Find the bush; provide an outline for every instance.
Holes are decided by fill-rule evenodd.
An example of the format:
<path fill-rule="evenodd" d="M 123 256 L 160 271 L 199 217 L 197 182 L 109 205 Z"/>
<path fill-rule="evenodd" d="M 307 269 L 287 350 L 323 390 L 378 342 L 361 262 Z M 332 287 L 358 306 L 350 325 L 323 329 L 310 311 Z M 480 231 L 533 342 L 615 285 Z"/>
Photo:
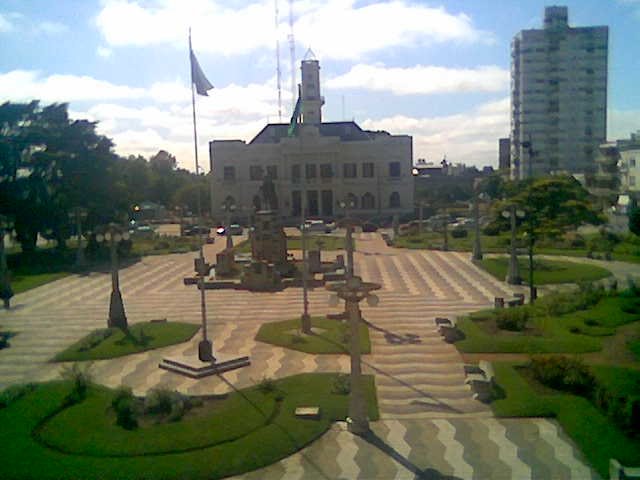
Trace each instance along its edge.
<path fill-rule="evenodd" d="M 495 318 L 497 327 L 503 330 L 516 331 L 523 331 L 526 327 L 526 325 L 530 317 L 530 311 L 528 307 L 518 307 L 520 308 L 500 309 L 496 311 Z"/>
<path fill-rule="evenodd" d="M 486 226 L 485 226 L 482 233 L 488 236 L 496 236 L 500 234 L 501 230 L 500 225 L 496 223 L 491 223 Z"/>
<path fill-rule="evenodd" d="M 258 389 L 264 394 L 266 394 L 271 393 L 275 391 L 276 387 L 275 381 L 273 379 L 264 377 L 260 383 L 259 382 Z"/>
<path fill-rule="evenodd" d="M 531 361 L 530 366 L 532 372 L 535 378 L 541 383 L 552 388 L 565 391 L 584 396 L 590 395 L 593 391 L 596 385 L 595 378 L 589 369 L 580 359 L 561 356 L 552 356 L 545 358 L 536 358 Z"/>
<path fill-rule="evenodd" d="M 128 430 L 132 430 L 138 427 L 138 423 L 139 405 L 130 388 L 124 386 L 117 389 L 112 402 L 112 407 L 116 414 L 116 424 Z"/>
<path fill-rule="evenodd" d="M 201 404 L 201 402 L 192 399 L 188 396 L 180 393 L 176 391 L 172 391 L 164 388 L 156 388 L 151 390 L 145 399 L 144 404 L 144 411 L 147 413 L 164 417 L 169 421 L 178 421 L 192 408 Z"/>
<path fill-rule="evenodd" d="M 88 336 L 85 339 L 82 345 L 77 349 L 80 351 L 87 351 L 93 349 L 101 343 L 112 335 L 113 331 L 110 329 L 100 329 L 93 332 Z"/>
<path fill-rule="evenodd" d="M 331 393 L 335 394 L 344 395 L 348 395 L 350 392 L 350 380 L 349 375 L 345 374 L 338 374 L 333 382 Z"/>
<path fill-rule="evenodd" d="M 455 238 L 465 238 L 468 236 L 468 232 L 465 228 L 461 227 L 455 227 L 451 232 L 452 237 Z"/>
<path fill-rule="evenodd" d="M 35 390 L 35 383 L 28 383 L 26 384 L 14 385 L 7 388 L 4 391 L 0 392 L 0 409 L 4 408 L 8 406 L 16 401 L 25 395 Z"/>
<path fill-rule="evenodd" d="M 71 405 L 74 404 L 79 403 L 85 399 L 88 387 L 92 381 L 90 370 L 90 365 L 88 366 L 81 367 L 76 362 L 69 367 L 65 367 L 62 371 L 61 374 L 63 378 L 72 382 L 72 388 L 66 399 L 66 403 Z"/>

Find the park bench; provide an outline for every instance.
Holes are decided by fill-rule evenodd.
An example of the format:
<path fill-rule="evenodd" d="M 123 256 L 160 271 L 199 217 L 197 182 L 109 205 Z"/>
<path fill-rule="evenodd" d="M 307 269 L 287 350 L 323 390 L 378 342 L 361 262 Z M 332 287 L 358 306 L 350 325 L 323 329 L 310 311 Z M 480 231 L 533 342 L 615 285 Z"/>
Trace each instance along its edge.
<path fill-rule="evenodd" d="M 465 365 L 465 370 L 466 378 L 465 383 L 470 386 L 470 387 L 474 393 L 473 398 L 485 402 L 489 401 L 491 399 L 492 389 L 494 381 L 494 371 L 490 362 L 483 360 L 476 366 L 474 365 Z"/>
<path fill-rule="evenodd" d="M 295 410 L 295 416 L 298 417 L 303 418 L 318 419 L 320 416 L 320 407 L 314 406 L 307 406 L 303 407 L 297 407 Z"/>
<path fill-rule="evenodd" d="M 452 321 L 447 318 L 437 317 L 435 320 L 438 332 L 443 336 L 444 340 L 448 343 L 453 343 L 461 336 L 456 326 L 455 321 Z"/>
<path fill-rule="evenodd" d="M 619 463 L 616 459 L 610 459 L 609 472 L 609 476 L 610 480 L 640 479 L 640 468 L 625 467 Z"/>

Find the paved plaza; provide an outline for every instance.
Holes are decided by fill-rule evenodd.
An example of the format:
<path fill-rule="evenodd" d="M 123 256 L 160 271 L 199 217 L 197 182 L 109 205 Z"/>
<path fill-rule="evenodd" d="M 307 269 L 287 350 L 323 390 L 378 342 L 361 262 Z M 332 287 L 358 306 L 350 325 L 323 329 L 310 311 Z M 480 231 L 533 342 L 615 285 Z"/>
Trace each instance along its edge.
<path fill-rule="evenodd" d="M 454 346 L 444 342 L 436 331 L 435 317 L 451 317 L 493 305 L 494 296 L 510 297 L 517 289 L 498 281 L 469 262 L 469 254 L 388 248 L 378 233 L 358 233 L 355 272 L 366 280 L 381 283 L 379 307 L 362 306 L 364 317 L 369 324 L 373 354 L 363 356 L 365 373 L 375 374 L 381 420 L 372 425 L 373 433 L 367 440 L 350 435 L 339 423 L 314 444 L 275 465 L 242 477 L 250 479 L 300 478 L 347 479 L 428 478 L 592 478 L 596 474 L 582 462 L 582 456 L 554 421 L 546 419 L 494 419 L 488 406 L 473 399 L 471 390 L 465 385 L 462 358 Z M 256 293 L 228 290 L 207 291 L 208 325 L 216 353 L 229 356 L 250 355 L 252 366 L 196 381 L 157 368 L 164 356 L 196 357 L 199 333 L 188 343 L 110 360 L 92 362 L 91 372 L 97 382 L 113 387 L 126 384 L 138 395 L 160 385 L 191 394 L 225 393 L 231 384 L 238 389 L 268 378 L 279 378 L 302 372 L 349 372 L 349 361 L 346 355 L 311 355 L 256 342 L 253 338 L 262 323 L 299 317 L 303 298 L 298 287 L 274 293 Z M 15 296 L 11 311 L 0 311 L 0 327 L 18 334 L 11 339 L 11 347 L 0 351 L 0 389 L 14 383 L 57 378 L 61 365 L 48 362 L 54 355 L 95 328 L 105 328 L 111 283 L 109 275 L 96 273 L 85 277 L 72 276 Z M 130 324 L 159 318 L 200 324 L 199 294 L 196 288 L 184 286 L 183 277 L 192 275 L 194 253 L 149 257 L 121 271 L 121 288 Z M 311 315 L 321 315 L 340 311 L 328 304 L 329 293 L 322 287 L 309 292 Z M 209 262 L 224 244 L 221 239 L 205 248 Z"/>

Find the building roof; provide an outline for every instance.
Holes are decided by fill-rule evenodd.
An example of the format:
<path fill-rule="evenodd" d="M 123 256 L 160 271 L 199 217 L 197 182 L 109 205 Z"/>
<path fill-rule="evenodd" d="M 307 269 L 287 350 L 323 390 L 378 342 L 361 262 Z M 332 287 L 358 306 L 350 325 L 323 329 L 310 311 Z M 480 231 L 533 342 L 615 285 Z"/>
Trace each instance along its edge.
<path fill-rule="evenodd" d="M 328 137 L 339 137 L 341 141 L 345 142 L 352 141 L 364 141 L 373 140 L 376 136 L 389 135 L 389 133 L 384 131 L 375 131 L 377 132 L 362 130 L 354 121 L 348 121 L 344 122 L 324 122 L 319 125 L 319 132 L 321 136 Z M 265 126 L 248 144 L 272 144 L 279 143 L 282 138 L 286 138 L 288 135 L 289 124 L 270 124 Z"/>

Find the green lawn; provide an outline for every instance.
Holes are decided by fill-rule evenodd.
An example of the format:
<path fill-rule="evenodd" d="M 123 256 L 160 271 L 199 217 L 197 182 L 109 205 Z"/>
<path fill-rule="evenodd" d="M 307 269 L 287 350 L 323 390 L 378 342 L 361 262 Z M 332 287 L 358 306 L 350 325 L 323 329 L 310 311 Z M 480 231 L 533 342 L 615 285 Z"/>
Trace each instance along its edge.
<path fill-rule="evenodd" d="M 610 271 L 601 267 L 577 262 L 535 259 L 534 262 L 534 285 L 567 283 L 588 282 L 605 278 L 611 275 Z M 503 281 L 507 274 L 509 258 L 505 257 L 497 258 L 486 258 L 475 263 L 497 279 Z M 518 261 L 521 275 L 523 282 L 527 283 L 529 278 L 529 268 L 528 259 L 519 256 Z"/>
<path fill-rule="evenodd" d="M 65 277 L 71 274 L 70 272 L 55 272 L 53 273 L 44 273 L 29 275 L 12 275 L 11 286 L 15 295 L 31 289 Z"/>
<path fill-rule="evenodd" d="M 61 382 L 44 384 L 0 411 L 0 441 L 4 447 L 0 451 L 0 478 L 36 478 L 44 480 L 68 478 L 99 479 L 215 479 L 256 469 L 273 463 L 297 451 L 324 433 L 335 420 L 345 420 L 348 408 L 348 396 L 331 392 L 338 374 L 303 374 L 275 381 L 275 390 L 263 394 L 256 387 L 229 394 L 210 410 L 194 413 L 175 424 L 150 424 L 129 432 L 113 425 L 115 418 L 109 408 L 113 391 L 102 387 L 91 388 L 85 402 L 60 410 L 71 384 Z M 365 376 L 370 419 L 379 419 L 373 377 Z M 295 418 L 294 411 L 297 406 L 320 406 L 321 418 L 317 420 Z"/>
<path fill-rule="evenodd" d="M 337 320 L 331 320 L 324 317 L 311 317 L 312 328 L 322 329 L 318 333 L 310 336 L 299 334 L 300 319 L 268 323 L 262 325 L 255 338 L 256 340 L 275 345 L 308 353 L 319 354 L 341 354 L 348 353 L 348 339 L 349 325 L 345 322 Z M 365 324 L 360 323 L 360 345 L 362 354 L 368 354 L 371 350 L 368 328 Z"/>
<path fill-rule="evenodd" d="M 153 255 L 161 255 L 175 253 L 184 253 L 198 250 L 202 239 L 198 236 L 173 237 L 165 236 L 155 236 L 134 236 L 132 239 L 132 254 L 140 256 Z"/>
<path fill-rule="evenodd" d="M 55 356 L 54 361 L 81 361 L 113 358 L 167 346 L 187 341 L 199 330 L 200 326 L 195 324 L 175 322 L 150 322 L 131 324 L 127 333 L 117 328 L 103 329 L 96 330 Z"/>
<path fill-rule="evenodd" d="M 492 408 L 497 417 L 532 417 L 551 416 L 556 417 L 566 433 L 571 437 L 591 464 L 603 478 L 608 478 L 609 458 L 615 458 L 627 466 L 638 466 L 640 457 L 640 441 L 628 437 L 622 432 L 588 400 L 582 397 L 563 393 L 542 394 L 532 387 L 531 383 L 523 378 L 512 363 L 494 362 L 498 395 L 504 397 L 493 401 Z M 606 367 L 595 367 L 595 371 L 597 378 L 611 376 L 611 372 L 606 371 Z M 637 375 L 638 371 L 631 374 Z M 620 372 L 616 372 L 618 378 Z"/>
<path fill-rule="evenodd" d="M 605 296 L 590 308 L 562 314 L 550 314 L 548 310 L 553 303 L 566 301 L 566 294 L 540 299 L 534 307 L 526 306 L 509 309 L 515 313 L 519 310 L 525 310 L 529 312 L 528 328 L 523 331 L 515 332 L 498 329 L 496 325 L 496 309 L 479 312 L 457 320 L 457 325 L 465 337 L 455 344 L 460 351 L 468 353 L 551 353 L 555 352 L 574 353 L 581 353 L 599 351 L 602 347 L 602 337 L 615 334 L 617 326 L 640 320 L 640 307 L 635 299 L 621 296 Z"/>

